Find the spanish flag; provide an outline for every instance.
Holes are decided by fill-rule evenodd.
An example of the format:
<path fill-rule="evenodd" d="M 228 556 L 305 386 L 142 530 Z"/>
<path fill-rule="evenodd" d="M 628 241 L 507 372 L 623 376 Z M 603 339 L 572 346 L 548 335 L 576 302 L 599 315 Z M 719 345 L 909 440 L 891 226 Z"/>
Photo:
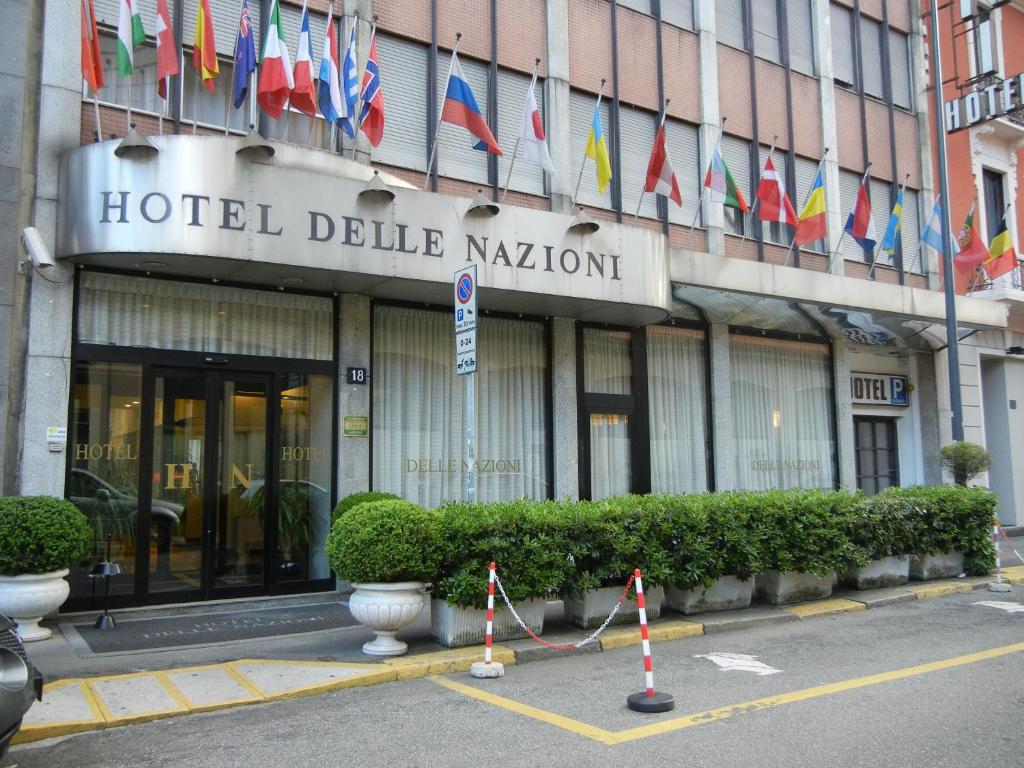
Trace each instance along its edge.
<path fill-rule="evenodd" d="M 209 5 L 209 0 L 198 0 L 192 55 L 192 64 L 202 80 L 204 86 L 209 92 L 213 93 L 215 89 L 214 79 L 219 73 L 219 66 L 215 44 L 215 38 L 211 12 Z"/>
<path fill-rule="evenodd" d="M 990 280 L 994 279 L 1012 271 L 1017 267 L 1017 256 L 1013 247 L 1009 231 L 1007 230 L 1005 216 L 1001 220 L 999 229 L 989 247 L 989 258 L 982 264 Z"/>
<path fill-rule="evenodd" d="M 601 99 L 600 94 L 593 113 L 591 130 L 589 134 L 585 150 L 585 156 L 594 159 L 597 167 L 597 180 L 599 194 L 604 195 L 608 184 L 612 177 L 612 173 L 606 140 L 603 131 L 600 109 Z"/>
<path fill-rule="evenodd" d="M 824 238 L 827 233 L 827 216 L 825 195 L 821 168 L 819 167 L 815 180 L 812 185 L 798 219 L 794 242 L 798 246 Z"/>

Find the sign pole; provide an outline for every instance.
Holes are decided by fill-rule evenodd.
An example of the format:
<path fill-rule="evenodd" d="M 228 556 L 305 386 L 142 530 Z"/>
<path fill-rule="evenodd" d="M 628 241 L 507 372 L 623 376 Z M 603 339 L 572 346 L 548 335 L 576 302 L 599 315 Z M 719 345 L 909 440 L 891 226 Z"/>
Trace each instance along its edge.
<path fill-rule="evenodd" d="M 465 483 L 465 500 L 471 503 L 475 501 L 475 455 L 474 436 L 475 402 L 475 373 L 477 369 L 477 349 L 476 345 L 477 315 L 476 291 L 477 285 L 477 266 L 474 264 L 455 272 L 453 279 L 455 318 L 455 360 L 456 374 L 464 378 L 464 408 L 466 460 Z"/>

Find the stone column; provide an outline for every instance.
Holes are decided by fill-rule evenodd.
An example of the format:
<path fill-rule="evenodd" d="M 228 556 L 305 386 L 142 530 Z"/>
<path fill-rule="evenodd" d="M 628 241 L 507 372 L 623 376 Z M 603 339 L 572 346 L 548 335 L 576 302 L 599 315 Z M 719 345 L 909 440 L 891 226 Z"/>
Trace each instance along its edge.
<path fill-rule="evenodd" d="M 701 153 L 702 171 L 706 168 L 715 144 L 719 137 L 721 119 L 718 88 L 717 43 L 715 8 L 715 0 L 697 0 L 694 4 L 696 30 L 698 34 L 700 75 L 699 80 L 701 107 L 701 122 L 698 139 Z M 724 256 L 724 210 L 722 205 L 710 203 L 708 196 L 703 195 L 702 214 L 707 234 L 707 252 Z"/>
<path fill-rule="evenodd" d="M 819 102 L 822 130 L 822 152 L 828 149 L 828 155 L 823 167 L 828 226 L 827 245 L 830 258 L 838 247 L 844 224 L 840 204 L 837 125 L 835 103 L 831 40 L 831 27 L 829 22 L 830 0 L 812 0 L 812 21 L 815 38 L 815 57 L 819 78 Z M 844 274 L 844 261 L 841 254 L 836 254 L 830 271 L 835 274 Z"/>
<path fill-rule="evenodd" d="M 940 428 L 942 421 L 936 376 L 937 366 L 936 361 L 940 358 L 945 361 L 945 351 L 920 356 L 916 362 L 915 391 L 911 394 L 917 401 L 920 420 L 922 455 L 923 483 L 933 485 L 942 484 L 942 473 L 938 458 L 938 447 L 945 443 Z M 946 410 L 945 414 L 947 427 L 949 423 L 948 398 L 948 386 L 946 390 Z"/>
<path fill-rule="evenodd" d="M 576 322 L 568 318 L 552 318 L 552 399 L 554 458 L 554 475 L 552 479 L 555 499 L 572 498 L 579 498 L 578 449 L 578 417 L 576 361 Z"/>
<path fill-rule="evenodd" d="M 369 296 L 354 294 L 342 294 L 340 302 L 341 317 L 338 360 L 339 418 L 338 473 L 338 500 L 354 493 L 368 490 L 371 480 L 369 437 L 344 437 L 343 424 L 345 415 L 367 417 L 371 433 L 373 426 L 370 410 L 370 395 L 374 374 L 370 353 L 372 329 L 372 316 Z M 347 367 L 367 368 L 370 380 L 364 385 L 345 384 Z"/>
<path fill-rule="evenodd" d="M 850 387 L 850 368 L 846 344 L 841 340 L 832 340 L 833 371 L 835 384 L 834 400 L 835 404 L 836 432 L 835 437 L 839 488 L 853 492 L 857 487 L 852 402 Z"/>
<path fill-rule="evenodd" d="M 710 327 L 709 342 L 711 346 L 711 375 L 710 380 L 712 411 L 711 418 L 715 484 L 715 491 L 732 490 L 737 486 L 735 463 L 735 430 L 731 397 L 731 369 L 728 324 L 712 324 Z"/>
<path fill-rule="evenodd" d="M 549 175 L 551 211 L 569 214 L 573 194 L 572 153 L 571 133 L 569 52 L 567 43 L 569 34 L 568 0 L 548 0 L 546 4 L 547 34 L 547 77 L 544 84 L 544 106 L 548 143 L 555 174 Z"/>

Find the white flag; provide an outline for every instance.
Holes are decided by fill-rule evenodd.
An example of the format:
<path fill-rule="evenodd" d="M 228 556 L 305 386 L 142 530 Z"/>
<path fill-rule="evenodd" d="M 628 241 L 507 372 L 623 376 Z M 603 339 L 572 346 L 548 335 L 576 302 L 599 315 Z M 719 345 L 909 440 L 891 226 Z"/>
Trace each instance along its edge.
<path fill-rule="evenodd" d="M 534 86 L 532 82 L 526 98 L 520 133 L 520 141 L 522 148 L 522 155 L 524 159 L 539 164 L 549 173 L 554 173 L 554 167 L 546 143 L 542 120 L 537 105 L 534 93 Z"/>

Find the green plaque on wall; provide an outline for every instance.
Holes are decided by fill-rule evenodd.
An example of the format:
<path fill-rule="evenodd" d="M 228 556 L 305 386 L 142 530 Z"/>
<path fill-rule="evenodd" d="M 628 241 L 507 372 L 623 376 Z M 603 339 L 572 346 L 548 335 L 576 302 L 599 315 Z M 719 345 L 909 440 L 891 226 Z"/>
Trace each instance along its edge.
<path fill-rule="evenodd" d="M 344 437 L 364 437 L 368 436 L 368 417 L 362 416 L 344 416 L 343 433 Z"/>

